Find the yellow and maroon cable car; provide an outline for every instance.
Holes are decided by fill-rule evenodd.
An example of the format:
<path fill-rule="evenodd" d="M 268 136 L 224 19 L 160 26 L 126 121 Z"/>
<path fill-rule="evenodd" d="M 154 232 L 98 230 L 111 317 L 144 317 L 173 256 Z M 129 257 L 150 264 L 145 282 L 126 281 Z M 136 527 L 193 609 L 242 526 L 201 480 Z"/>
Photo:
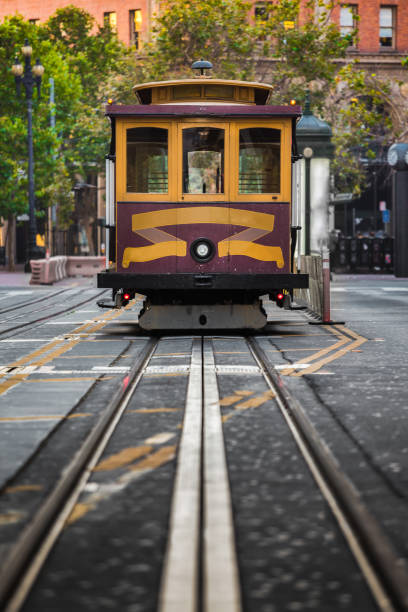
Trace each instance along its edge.
<path fill-rule="evenodd" d="M 121 307 L 137 292 L 147 297 L 138 323 L 145 329 L 238 328 L 261 328 L 267 323 L 259 297 L 267 293 L 280 306 L 294 288 L 307 288 L 308 276 L 293 273 L 293 239 L 296 233 L 291 230 L 291 164 L 296 153 L 295 128 L 301 109 L 296 106 L 274 106 L 267 104 L 273 87 L 265 84 L 208 78 L 204 73 L 212 64 L 202 61 L 192 65 L 202 73 L 198 78 L 141 84 L 134 87 L 138 105 L 108 105 L 107 112 L 112 128 L 111 150 L 107 160 L 107 271 L 98 275 L 98 287 L 112 288 L 115 306 Z"/>

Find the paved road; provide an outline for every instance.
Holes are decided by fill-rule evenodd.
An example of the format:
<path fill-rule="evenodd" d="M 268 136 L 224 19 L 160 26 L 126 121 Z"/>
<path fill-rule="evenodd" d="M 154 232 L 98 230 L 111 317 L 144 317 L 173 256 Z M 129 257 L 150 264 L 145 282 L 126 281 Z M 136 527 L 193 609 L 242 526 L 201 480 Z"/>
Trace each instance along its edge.
<path fill-rule="evenodd" d="M 328 354 L 321 361 L 327 360 L 318 371 L 299 370 L 301 376 L 287 375 L 284 382 L 301 401 L 319 431 L 331 448 L 352 481 L 385 529 L 401 556 L 408 560 L 408 525 L 406 520 L 408 495 L 407 469 L 408 465 L 408 364 L 407 353 L 408 331 L 408 279 L 396 279 L 392 277 L 360 276 L 334 276 L 331 289 L 332 319 L 345 322 L 347 327 L 367 340 L 333 361 Z M 277 340 L 277 347 L 284 350 L 281 354 L 283 361 L 294 358 Z"/>
<path fill-rule="evenodd" d="M 378 277 L 335 277 L 332 284 L 332 318 L 347 323 L 329 327 L 311 325 L 303 312 L 270 309 L 270 326 L 257 338 L 271 364 L 297 399 L 401 557 L 408 558 L 407 491 L 406 469 L 408 462 L 406 363 L 408 280 Z M 377 609 L 322 497 L 299 456 L 263 381 L 253 373 L 254 363 L 243 338 L 234 335 L 212 339 L 230 481 L 244 611 L 319 610 L 369 611 Z M 0 388 L 1 427 L 7 432 L 3 466 L 7 487 L 0 496 L 0 553 L 5 557 L 10 544 L 41 501 L 41 496 L 61 470 L 61 460 L 72 455 L 76 444 L 99 413 L 102 404 L 148 340 L 136 332 L 135 311 L 98 313 L 94 305 L 81 307 L 0 342 L 1 365 L 6 376 Z M 95 474 L 80 502 L 90 511 L 79 515 L 65 531 L 25 606 L 25 610 L 90 609 L 97 600 L 97 609 L 117 609 L 155 612 L 175 465 L 172 453 L 155 466 L 142 473 L 131 489 L 118 489 L 116 479 L 128 471 L 127 462 Z M 154 357 L 154 368 L 138 389 L 123 422 L 105 452 L 105 459 L 121 457 L 124 450 L 145 448 L 153 458 L 177 442 L 181 429 L 192 336 L 163 339 Z M 17 297 L 23 303 L 24 297 L 2 288 L 0 295 L 3 310 Z M 113 493 L 92 506 L 98 485 Z M 42 444 L 36 465 L 24 465 Z"/>

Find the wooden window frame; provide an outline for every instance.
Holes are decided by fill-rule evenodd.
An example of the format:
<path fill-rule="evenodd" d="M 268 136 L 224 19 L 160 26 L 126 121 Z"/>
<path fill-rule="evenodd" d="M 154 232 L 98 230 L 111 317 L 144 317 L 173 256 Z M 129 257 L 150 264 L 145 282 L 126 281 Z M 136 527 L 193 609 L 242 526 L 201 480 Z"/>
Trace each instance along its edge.
<path fill-rule="evenodd" d="M 357 30 L 358 24 L 358 5 L 354 4 L 342 4 L 340 7 L 340 11 L 339 24 L 340 32 L 343 37 L 347 36 L 351 36 Z M 342 15 L 341 12 L 348 9 L 352 17 L 352 25 L 350 26 L 342 25 L 341 20 Z M 356 47 L 356 42 L 353 38 L 350 42 L 350 47 Z M 347 27 L 347 31 L 341 31 L 343 30 Z"/>
<path fill-rule="evenodd" d="M 231 139 L 232 171 L 230 177 L 232 189 L 231 190 L 231 201 L 241 202 L 242 201 L 264 202 L 275 201 L 286 201 L 290 202 L 291 196 L 291 163 L 290 165 L 291 153 L 290 149 L 291 143 L 290 135 L 291 125 L 291 120 L 256 120 L 255 118 L 251 120 L 234 121 L 231 132 Z M 281 134 L 280 157 L 280 193 L 251 193 L 243 194 L 239 193 L 239 135 L 241 129 L 258 128 L 262 128 L 279 129 Z"/>
<path fill-rule="evenodd" d="M 220 121 L 203 118 L 204 119 L 190 119 L 186 121 L 177 121 L 177 195 L 179 201 L 190 202 L 207 202 L 228 201 L 230 193 L 230 121 Z M 201 126 L 204 127 L 220 129 L 224 129 L 224 193 L 216 194 L 199 194 L 183 193 L 183 129 L 196 128 Z"/>
<path fill-rule="evenodd" d="M 379 47 L 380 51 L 395 51 L 396 47 L 396 30 L 397 10 L 396 12 L 397 7 L 394 5 L 390 5 L 384 4 L 386 5 L 380 5 L 379 10 L 379 29 L 378 33 L 379 37 Z M 391 11 L 392 20 L 391 29 L 392 33 L 391 42 L 391 46 L 381 45 L 381 30 L 383 26 L 381 24 L 381 10 L 386 9 Z"/>
<path fill-rule="evenodd" d="M 137 202 L 176 201 L 176 182 L 173 178 L 177 170 L 176 131 L 177 126 L 173 122 L 157 120 L 147 121 L 124 120 L 117 122 L 116 131 L 116 150 L 117 154 L 116 167 L 116 201 L 122 201 Z M 126 130 L 134 128 L 143 128 L 145 127 L 166 129 L 168 133 L 168 193 L 149 193 L 129 192 L 126 190 L 127 182 L 127 147 Z"/>
<path fill-rule="evenodd" d="M 135 18 L 138 11 L 141 17 L 140 23 L 142 23 L 143 18 L 143 14 L 141 9 L 130 9 L 129 12 L 129 40 L 130 44 L 135 46 L 136 50 L 140 50 L 142 45 L 141 44 L 141 35 L 142 27 L 136 28 L 136 22 Z"/>
<path fill-rule="evenodd" d="M 107 11 L 103 13 L 103 17 L 104 25 L 108 25 L 112 32 L 117 32 L 117 11 Z M 114 19 L 111 18 L 111 15 L 115 15 Z M 113 25 L 111 22 L 112 19 L 115 23 Z"/>
<path fill-rule="evenodd" d="M 121 202 L 242 202 L 291 202 L 291 141 L 292 119 L 246 119 L 214 120 L 206 118 L 191 118 L 179 120 L 151 120 L 117 119 L 116 127 L 116 201 Z M 224 194 L 183 194 L 182 177 L 183 149 L 182 130 L 199 126 L 212 127 L 224 130 L 225 135 L 224 168 Z M 254 128 L 264 128 L 279 129 L 281 133 L 281 146 L 280 173 L 280 193 L 239 194 L 239 133 L 241 129 Z M 168 192 L 164 194 L 156 193 L 147 193 L 127 192 L 127 151 L 126 130 L 141 127 L 154 127 L 168 130 Z"/>

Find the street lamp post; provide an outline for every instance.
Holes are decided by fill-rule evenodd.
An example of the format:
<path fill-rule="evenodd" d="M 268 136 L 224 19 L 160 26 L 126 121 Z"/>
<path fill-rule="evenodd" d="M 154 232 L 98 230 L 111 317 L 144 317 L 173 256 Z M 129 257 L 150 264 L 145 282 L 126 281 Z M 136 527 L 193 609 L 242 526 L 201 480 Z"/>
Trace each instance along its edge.
<path fill-rule="evenodd" d="M 41 91 L 41 80 L 44 72 L 44 68 L 41 64 L 39 59 L 37 59 L 35 65 L 31 68 L 31 62 L 32 48 L 26 39 L 22 50 L 25 60 L 24 68 L 16 56 L 12 69 L 15 78 L 17 94 L 20 98 L 21 90 L 21 83 L 23 83 L 25 89 L 27 106 L 27 128 L 28 150 L 28 189 L 29 211 L 29 230 L 28 259 L 26 263 L 26 271 L 30 271 L 30 259 L 37 259 L 41 256 L 41 252 L 36 243 L 37 230 L 35 212 L 35 194 L 34 171 L 33 137 L 32 130 L 32 104 L 34 83 L 36 85 L 39 98 Z"/>

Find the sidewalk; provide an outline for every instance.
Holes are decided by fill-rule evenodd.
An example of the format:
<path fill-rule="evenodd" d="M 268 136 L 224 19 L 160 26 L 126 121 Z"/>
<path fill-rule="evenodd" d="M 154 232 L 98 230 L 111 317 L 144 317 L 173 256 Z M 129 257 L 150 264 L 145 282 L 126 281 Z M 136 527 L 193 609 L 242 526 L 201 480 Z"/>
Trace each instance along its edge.
<path fill-rule="evenodd" d="M 18 264 L 14 272 L 9 272 L 4 266 L 0 266 L 0 291 L 2 287 L 29 287 L 32 289 L 39 289 L 65 286 L 72 287 L 82 286 L 91 287 L 96 287 L 96 276 L 92 277 L 84 277 L 80 276 L 64 278 L 60 281 L 56 282 L 52 285 L 30 285 L 31 273 L 24 273 L 24 264 Z"/>

